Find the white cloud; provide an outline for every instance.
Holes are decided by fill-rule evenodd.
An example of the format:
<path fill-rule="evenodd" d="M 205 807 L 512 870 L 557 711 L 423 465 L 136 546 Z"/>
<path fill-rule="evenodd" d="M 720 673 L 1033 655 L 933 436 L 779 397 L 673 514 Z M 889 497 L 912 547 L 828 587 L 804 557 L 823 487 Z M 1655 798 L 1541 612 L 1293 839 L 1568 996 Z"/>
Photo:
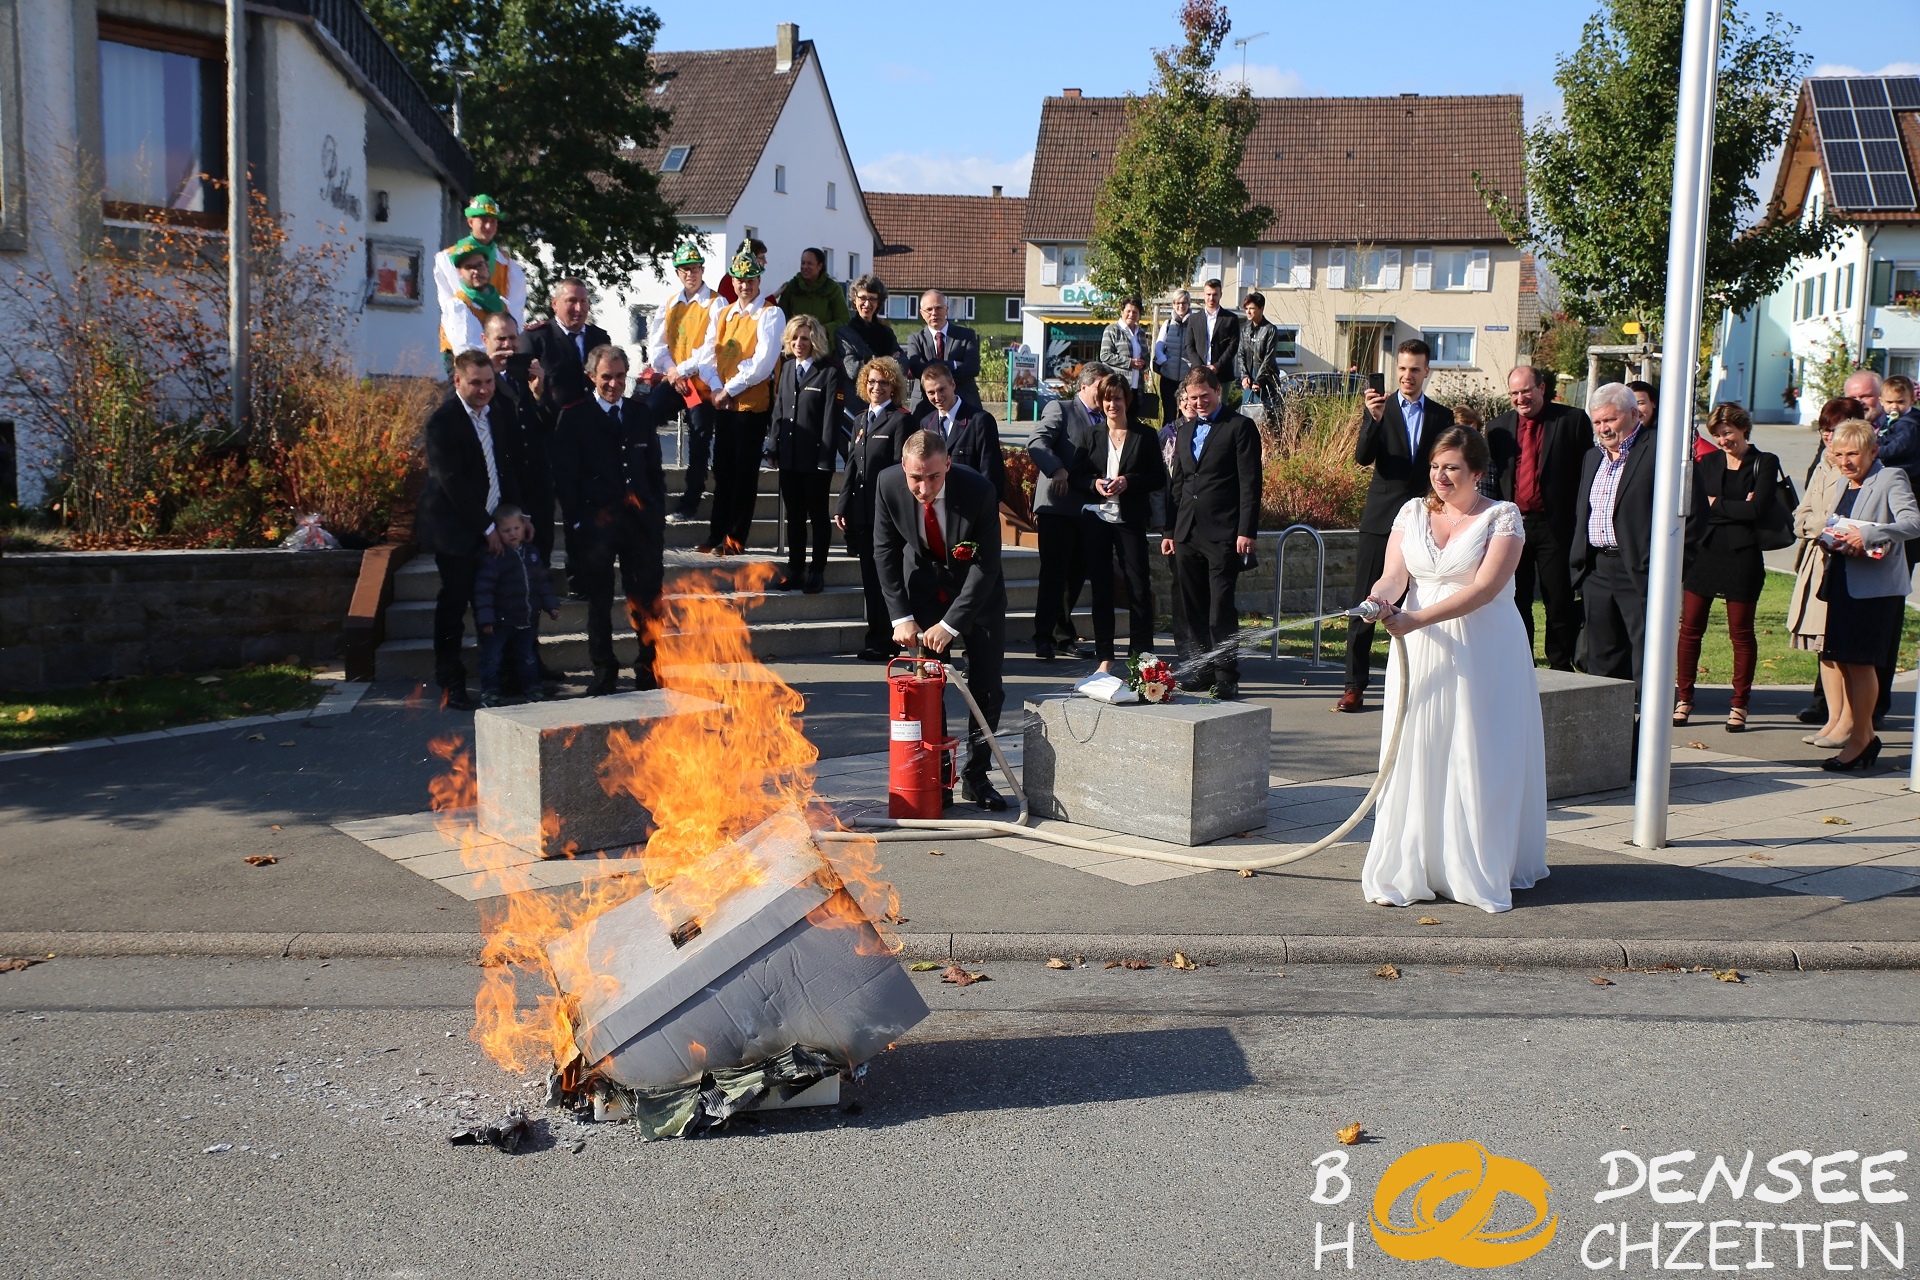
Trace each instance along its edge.
<path fill-rule="evenodd" d="M 882 78 L 892 83 L 931 83 L 934 78 L 930 73 L 918 67 L 896 63 L 880 63 L 875 69 Z"/>
<path fill-rule="evenodd" d="M 1872 76 L 1899 76 L 1920 75 L 1920 63 L 1903 61 L 1890 63 L 1877 70 L 1867 71 L 1845 64 L 1823 64 L 1816 67 L 1812 74 L 1817 77 Z"/>
<path fill-rule="evenodd" d="M 1306 91 L 1306 85 L 1303 77 L 1297 71 L 1270 65 L 1249 63 L 1246 69 L 1245 79 L 1251 93 L 1258 97 L 1302 96 Z M 1240 79 L 1237 68 L 1222 66 L 1221 73 L 1226 80 L 1237 83 Z"/>
<path fill-rule="evenodd" d="M 1026 196 L 1034 157 L 1031 151 L 1007 162 L 983 156 L 965 156 L 931 152 L 893 152 L 857 166 L 862 186 L 869 191 L 988 195 L 995 184 L 1003 186 L 1006 195 Z"/>

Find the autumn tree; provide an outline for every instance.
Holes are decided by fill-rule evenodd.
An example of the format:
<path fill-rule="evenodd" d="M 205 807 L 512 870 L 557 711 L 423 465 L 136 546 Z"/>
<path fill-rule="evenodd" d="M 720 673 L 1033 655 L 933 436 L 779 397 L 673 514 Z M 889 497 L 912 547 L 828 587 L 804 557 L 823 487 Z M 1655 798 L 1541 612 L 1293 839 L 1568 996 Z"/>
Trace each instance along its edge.
<path fill-rule="evenodd" d="M 1657 330 L 1664 306 L 1684 8 L 1677 0 L 1603 0 L 1603 7 L 1586 22 L 1579 49 L 1557 59 L 1556 82 L 1564 99 L 1559 119 L 1544 118 L 1526 133 L 1526 194 L 1501 191 L 1476 174 L 1482 196 L 1511 239 L 1545 254 L 1562 285 L 1565 309 L 1581 321 L 1600 323 L 1626 316 Z M 1808 59 L 1792 47 L 1798 28 L 1772 13 L 1757 31 L 1728 0 L 1722 18 L 1704 282 L 1708 298 L 1739 313 L 1771 293 L 1796 259 L 1824 253 L 1843 230 L 1833 218 L 1789 219 L 1775 206 L 1756 219 L 1760 201 L 1748 184 L 1787 136 Z"/>
<path fill-rule="evenodd" d="M 648 100 L 654 77 L 649 58 L 660 24 L 653 11 L 619 0 L 362 0 L 368 13 L 437 106 L 450 115 L 460 93 L 461 140 L 475 161 L 482 190 L 495 196 L 504 211 L 500 236 L 545 280 L 575 274 L 612 288 L 625 283 L 634 264 L 669 249 L 681 229 L 675 211 L 659 193 L 658 175 L 628 155 L 656 142 L 670 117 Z M 551 255 L 550 267 L 534 252 L 538 245 Z"/>
<path fill-rule="evenodd" d="M 1230 89 L 1217 76 L 1214 63 L 1231 28 L 1227 10 L 1215 0 L 1185 0 L 1177 16 L 1185 38 L 1179 46 L 1154 51 L 1155 79 L 1147 95 L 1127 97 L 1125 123 L 1110 173 L 1097 198 L 1089 265 L 1090 283 L 1110 300 L 1135 293 L 1149 300 L 1187 282 L 1205 247 L 1255 243 L 1273 215 L 1269 207 L 1254 205 L 1239 172 L 1245 145 L 1257 122 L 1258 108 L 1244 83 Z"/>

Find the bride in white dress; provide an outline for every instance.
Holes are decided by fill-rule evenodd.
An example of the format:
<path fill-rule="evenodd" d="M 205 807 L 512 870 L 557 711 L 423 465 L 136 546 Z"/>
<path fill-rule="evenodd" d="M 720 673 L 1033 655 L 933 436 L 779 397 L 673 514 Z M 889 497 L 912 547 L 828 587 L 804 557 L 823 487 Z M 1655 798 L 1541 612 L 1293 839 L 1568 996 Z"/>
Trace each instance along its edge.
<path fill-rule="evenodd" d="M 1384 626 L 1405 647 L 1410 691 L 1397 763 L 1380 796 L 1362 876 L 1363 893 L 1370 902 L 1399 906 L 1444 897 L 1494 913 L 1512 909 L 1512 890 L 1529 888 L 1548 875 L 1543 734 L 1531 647 L 1514 603 L 1512 581 L 1525 536 L 1517 506 L 1484 498 L 1475 486 L 1488 467 L 1487 446 L 1478 432 L 1456 427 L 1440 435 L 1430 456 L 1431 497 L 1408 502 L 1396 518 L 1383 573 L 1370 595 L 1387 609 Z M 1395 708 L 1400 697 L 1398 662 L 1388 662 L 1385 707 Z M 1393 725 L 1383 725 L 1382 756 Z"/>

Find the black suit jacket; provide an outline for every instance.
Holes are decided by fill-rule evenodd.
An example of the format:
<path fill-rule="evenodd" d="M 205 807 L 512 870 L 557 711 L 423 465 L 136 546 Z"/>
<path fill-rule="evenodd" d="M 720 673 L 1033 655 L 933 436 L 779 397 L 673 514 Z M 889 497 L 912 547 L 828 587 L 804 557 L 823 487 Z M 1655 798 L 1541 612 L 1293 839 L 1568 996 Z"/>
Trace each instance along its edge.
<path fill-rule="evenodd" d="M 962 399 L 957 406 L 953 432 L 947 439 L 948 452 L 953 461 L 987 477 L 993 484 L 999 500 L 1005 500 L 1007 480 L 997 420 L 976 403 Z M 912 418 L 912 430 L 926 429 L 938 419 L 938 413 L 931 401 L 925 401 Z"/>
<path fill-rule="evenodd" d="M 510 404 L 516 426 L 515 446 L 521 471 L 521 496 L 527 504 L 552 500 L 551 450 L 553 417 L 542 401 L 533 396 L 529 387 L 504 373 L 497 373 L 494 405 Z"/>
<path fill-rule="evenodd" d="M 1585 412 L 1575 407 L 1551 401 L 1542 409 L 1542 444 L 1538 473 L 1547 522 L 1562 546 L 1570 544 L 1583 462 L 1592 444 L 1592 425 Z M 1516 479 L 1520 456 L 1518 411 L 1509 410 L 1494 419 L 1485 432 L 1499 498 L 1515 502 Z"/>
<path fill-rule="evenodd" d="M 587 398 L 591 393 L 584 369 L 582 357 L 573 340 L 567 337 L 557 321 L 549 319 L 531 323 L 521 333 L 520 350 L 535 354 L 542 364 L 544 377 L 542 398 L 550 413 L 557 415 L 560 411 Z M 585 326 L 585 350 L 590 353 L 597 346 L 610 344 L 610 338 L 605 330 L 590 323 Z"/>
<path fill-rule="evenodd" d="M 1225 544 L 1230 551 L 1237 536 L 1254 537 L 1258 529 L 1262 480 L 1259 432 L 1250 419 L 1222 407 L 1214 420 L 1198 463 L 1193 456 L 1193 441 L 1198 420 L 1190 419 L 1179 422 L 1172 471 L 1170 526 L 1172 536 L 1178 544 Z"/>
<path fill-rule="evenodd" d="M 1359 529 L 1361 533 L 1389 536 L 1398 513 L 1408 500 L 1424 496 L 1430 488 L 1428 465 L 1434 439 L 1455 424 L 1450 408 L 1425 397 L 1422 428 L 1417 448 L 1410 453 L 1405 419 L 1401 413 L 1398 390 L 1389 390 L 1383 415 L 1377 421 L 1364 410 L 1355 450 L 1355 463 L 1373 468 Z"/>
<path fill-rule="evenodd" d="M 979 338 L 974 330 L 950 322 L 947 328 L 946 362 L 953 367 L 956 378 L 956 389 L 961 400 L 976 404 L 980 402 L 977 380 L 980 370 Z M 923 326 L 902 347 L 899 358 L 909 377 L 909 412 L 916 412 L 925 399 L 919 377 L 925 368 L 936 361 L 934 334 Z"/>
<path fill-rule="evenodd" d="M 859 381 L 859 373 L 866 363 L 874 358 L 899 355 L 901 348 L 894 330 L 885 320 L 878 317 L 869 325 L 856 316 L 846 324 L 839 326 L 834 333 L 836 353 L 844 373 L 848 408 L 857 413 L 866 407 Z"/>
<path fill-rule="evenodd" d="M 804 379 L 800 375 L 798 361 L 785 358 L 776 376 L 769 435 L 769 450 L 779 470 L 833 472 L 844 438 L 842 430 L 845 378 L 839 366 L 830 356 L 816 355 Z"/>
<path fill-rule="evenodd" d="M 1203 307 L 1191 311 L 1187 319 L 1186 351 L 1189 369 L 1205 364 L 1212 366 L 1224 383 L 1232 375 L 1241 336 L 1242 317 L 1223 306 L 1215 320 L 1211 347 L 1208 343 L 1206 311 Z"/>
<path fill-rule="evenodd" d="M 634 520 L 663 532 L 668 502 L 655 420 L 643 400 L 630 397 L 621 402 L 621 423 L 618 431 L 596 396 L 572 405 L 561 413 L 554 435 L 552 453 L 555 488 L 569 527 L 585 529 L 604 528 L 621 519 Z"/>
<path fill-rule="evenodd" d="M 1155 495 L 1167 486 L 1168 475 L 1157 430 L 1138 422 L 1130 423 L 1120 458 L 1119 473 L 1128 483 L 1119 498 L 1121 522 L 1126 528 L 1143 533 L 1151 522 Z M 1094 489 L 1094 481 L 1106 479 L 1112 447 L 1109 433 L 1103 428 L 1095 433 L 1089 448 L 1079 454 L 1070 468 L 1069 484 L 1089 508 L 1107 500 Z"/>
<path fill-rule="evenodd" d="M 965 638 L 981 624 L 1004 616 L 1007 606 L 1000 547 L 999 500 L 986 478 L 962 466 L 949 469 L 945 483 L 947 559 L 936 563 L 922 543 L 923 509 L 908 489 L 904 471 L 896 466 L 881 474 L 875 505 L 874 558 L 890 619 L 911 616 L 924 628 L 939 620 Z M 955 559 L 953 550 L 965 541 L 977 544 L 970 560 Z"/>
<path fill-rule="evenodd" d="M 871 528 L 875 521 L 874 501 L 875 487 L 880 475 L 899 463 L 906 439 L 912 430 L 909 418 L 897 405 L 889 404 L 877 421 L 869 421 L 869 414 L 863 414 L 854 425 L 854 439 L 848 451 L 845 475 L 835 510 L 849 525 Z"/>
<path fill-rule="evenodd" d="M 428 419 L 425 431 L 428 476 L 419 503 L 418 538 L 424 551 L 445 555 L 475 554 L 483 548 L 493 515 L 487 508 L 489 484 L 485 455 L 464 403 L 450 395 Z M 521 502 L 520 469 L 516 439 L 518 428 L 511 404 L 496 397 L 488 412 L 501 504 Z"/>
<path fill-rule="evenodd" d="M 1614 531 L 1622 560 L 1636 590 L 1645 597 L 1650 561 L 1657 433 L 1654 428 L 1642 426 L 1630 450 L 1615 493 Z M 1584 458 L 1579 479 L 1570 560 L 1576 588 L 1590 574 L 1599 555 L 1588 541 L 1592 485 L 1605 452 L 1594 444 Z M 1683 563 L 1690 561 L 1705 523 L 1706 502 L 1699 467 L 1692 468 L 1693 491 L 1686 531 Z"/>

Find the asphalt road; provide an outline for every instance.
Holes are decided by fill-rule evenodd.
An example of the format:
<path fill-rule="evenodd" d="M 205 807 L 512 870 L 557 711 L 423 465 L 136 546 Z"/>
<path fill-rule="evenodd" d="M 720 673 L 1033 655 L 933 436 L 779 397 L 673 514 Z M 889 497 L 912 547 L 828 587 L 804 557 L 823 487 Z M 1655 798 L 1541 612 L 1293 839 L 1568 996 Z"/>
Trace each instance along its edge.
<path fill-rule="evenodd" d="M 1709 973 L 1407 969 L 1397 981 L 1350 969 L 1105 969 L 990 965 L 992 981 L 954 989 L 919 974 L 935 1015 L 885 1055 L 841 1107 L 779 1114 L 700 1140 L 642 1144 L 622 1127 L 581 1125 L 538 1109 L 532 1074 L 497 1070 L 467 1040 L 475 970 L 432 961 L 55 960 L 0 980 L 0 1276 L 609 1276 L 1299 1276 L 1312 1272 L 1316 1229 L 1340 1242 L 1355 1223 L 1354 1275 L 1457 1275 L 1448 1264 L 1387 1258 L 1367 1226 L 1374 1185 L 1392 1162 L 1424 1144 L 1470 1140 L 1542 1173 L 1557 1234 L 1543 1251 L 1504 1270 L 1511 1276 L 1585 1276 L 1579 1251 L 1597 1224 L 1626 1222 L 1636 1243 L 1658 1222 L 1812 1222 L 1802 1268 L 1786 1226 L 1760 1232 L 1762 1256 L 1782 1275 L 1859 1262 L 1859 1219 L 1892 1247 L 1897 1223 L 1920 1250 L 1920 1214 L 1911 1203 L 1815 1204 L 1810 1185 L 1784 1205 L 1756 1200 L 1768 1161 L 1785 1152 L 1876 1154 L 1914 1146 L 1917 1103 L 1903 1083 L 1920 1009 L 1913 973 L 1776 973 L 1726 983 Z M 1682 1150 L 1680 1189 L 1696 1190 L 1714 1156 L 1755 1154 L 1753 1184 L 1737 1202 L 1720 1186 L 1705 1204 L 1654 1204 L 1644 1190 L 1601 1206 L 1606 1154 L 1622 1148 L 1647 1159 Z M 446 1142 L 461 1112 L 497 1116 L 512 1099 L 535 1104 L 536 1140 L 518 1156 Z M 1340 1204 L 1313 1204 L 1315 1157 L 1344 1150 L 1353 1192 Z M 1707 1235 L 1662 1225 L 1661 1263 L 1707 1262 Z M 1721 1268 L 1753 1262 L 1754 1230 L 1721 1226 Z M 1920 1192 L 1920 1170 L 1889 1160 L 1894 1180 L 1868 1189 Z M 1858 1159 L 1841 1159 L 1835 1190 L 1860 1190 Z M 1358 1122 L 1367 1140 L 1341 1149 L 1334 1130 Z M 1590 1259 L 1613 1257 L 1605 1230 L 1588 1245 Z M 1524 1222 L 1504 1197 L 1492 1227 Z M 1341 1251 L 1322 1257 L 1325 1270 L 1348 1271 Z M 1643 1248 L 1625 1270 L 1651 1270 Z"/>

